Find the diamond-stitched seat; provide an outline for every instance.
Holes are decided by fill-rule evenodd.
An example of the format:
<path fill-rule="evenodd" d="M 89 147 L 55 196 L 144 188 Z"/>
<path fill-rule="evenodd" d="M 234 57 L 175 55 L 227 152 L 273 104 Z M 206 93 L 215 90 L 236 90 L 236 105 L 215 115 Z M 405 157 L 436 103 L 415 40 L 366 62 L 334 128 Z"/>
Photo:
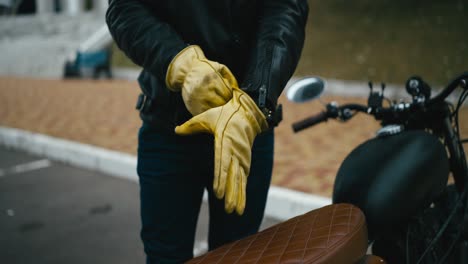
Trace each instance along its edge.
<path fill-rule="evenodd" d="M 190 264 L 221 263 L 335 263 L 357 263 L 366 254 L 367 244 L 367 230 L 364 216 L 360 209 L 350 204 L 333 204 L 290 219 L 285 222 L 276 225 L 248 237 L 225 245 L 189 261 Z"/>

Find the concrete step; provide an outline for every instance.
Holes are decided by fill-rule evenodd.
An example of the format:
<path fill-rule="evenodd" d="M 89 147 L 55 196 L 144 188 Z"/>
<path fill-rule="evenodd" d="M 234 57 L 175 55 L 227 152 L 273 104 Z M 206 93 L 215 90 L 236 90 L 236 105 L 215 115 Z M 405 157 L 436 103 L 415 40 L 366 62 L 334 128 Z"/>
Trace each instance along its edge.
<path fill-rule="evenodd" d="M 101 27 L 105 24 L 105 18 L 103 13 L 90 12 L 77 16 L 73 16 L 62 14 L 29 15 L 9 17 L 0 17 L 0 75 L 26 76 L 30 77 L 51 78 L 61 78 L 63 74 L 63 65 L 67 56 L 74 53 L 82 43 Z"/>

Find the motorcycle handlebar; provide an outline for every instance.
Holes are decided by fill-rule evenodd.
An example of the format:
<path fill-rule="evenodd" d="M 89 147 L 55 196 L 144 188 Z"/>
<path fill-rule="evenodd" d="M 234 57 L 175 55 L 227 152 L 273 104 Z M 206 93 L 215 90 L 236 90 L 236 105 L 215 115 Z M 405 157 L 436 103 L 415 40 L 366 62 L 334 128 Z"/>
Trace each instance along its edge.
<path fill-rule="evenodd" d="M 468 72 L 464 72 L 455 78 L 447 85 L 445 89 L 436 96 L 430 99 L 427 103 L 428 106 L 444 101 L 458 86 L 463 79 L 465 83 L 466 86 L 466 82 L 468 79 Z"/>
<path fill-rule="evenodd" d="M 372 115 L 378 119 L 382 119 L 391 118 L 395 115 L 402 112 L 417 108 L 419 106 L 413 103 L 399 104 L 389 107 L 376 107 L 372 108 L 361 104 L 347 104 L 339 107 L 333 104 L 328 104 L 326 110 L 316 115 L 295 123 L 292 125 L 294 132 L 297 132 L 327 120 L 330 118 L 336 118 L 345 121 L 351 118 L 353 115 L 351 111 L 363 112 Z M 426 101 L 422 106 L 426 108 L 443 101 L 462 83 L 464 82 L 464 89 L 468 89 L 467 85 L 468 79 L 468 72 L 464 72 L 454 79 L 436 96 Z"/>
<path fill-rule="evenodd" d="M 317 124 L 327 120 L 328 119 L 328 115 L 327 112 L 323 111 L 322 112 L 314 116 L 309 117 L 300 121 L 296 122 L 292 125 L 293 130 L 295 133 L 300 131 L 309 127 Z"/>

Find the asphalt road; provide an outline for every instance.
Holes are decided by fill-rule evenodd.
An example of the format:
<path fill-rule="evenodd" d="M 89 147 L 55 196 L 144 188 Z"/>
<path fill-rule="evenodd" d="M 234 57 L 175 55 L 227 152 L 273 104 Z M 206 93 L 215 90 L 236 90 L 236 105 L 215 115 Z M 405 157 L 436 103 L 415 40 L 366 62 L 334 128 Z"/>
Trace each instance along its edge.
<path fill-rule="evenodd" d="M 0 147 L 0 263 L 69 263 L 144 263 L 144 255 L 139 235 L 139 191 L 137 183 L 96 172 L 82 169 L 51 161 L 45 158 L 11 150 Z M 194 251 L 197 255 L 206 251 L 207 219 L 207 205 L 203 204 L 201 209 Z M 266 218 L 261 229 L 277 223 L 276 220 Z"/>

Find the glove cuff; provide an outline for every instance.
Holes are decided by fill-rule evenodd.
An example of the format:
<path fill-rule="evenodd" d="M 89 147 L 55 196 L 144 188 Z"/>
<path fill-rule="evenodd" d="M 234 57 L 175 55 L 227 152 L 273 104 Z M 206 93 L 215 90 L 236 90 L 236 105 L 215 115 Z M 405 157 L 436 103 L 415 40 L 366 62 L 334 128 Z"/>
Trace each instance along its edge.
<path fill-rule="evenodd" d="M 269 128 L 269 126 L 265 115 L 259 108 L 252 98 L 246 93 L 239 89 L 235 89 L 241 92 L 242 94 L 239 99 L 242 105 L 248 114 L 250 114 L 246 117 L 251 120 L 249 121 L 254 124 L 257 124 L 258 128 L 256 129 L 258 133 L 265 131 Z"/>
<path fill-rule="evenodd" d="M 184 82 L 187 74 L 191 69 L 194 61 L 197 60 L 206 59 L 205 55 L 201 48 L 197 45 L 190 45 L 185 48 L 178 53 L 172 60 L 168 67 L 165 80 L 167 88 L 172 91 L 177 92 L 181 91 Z"/>

